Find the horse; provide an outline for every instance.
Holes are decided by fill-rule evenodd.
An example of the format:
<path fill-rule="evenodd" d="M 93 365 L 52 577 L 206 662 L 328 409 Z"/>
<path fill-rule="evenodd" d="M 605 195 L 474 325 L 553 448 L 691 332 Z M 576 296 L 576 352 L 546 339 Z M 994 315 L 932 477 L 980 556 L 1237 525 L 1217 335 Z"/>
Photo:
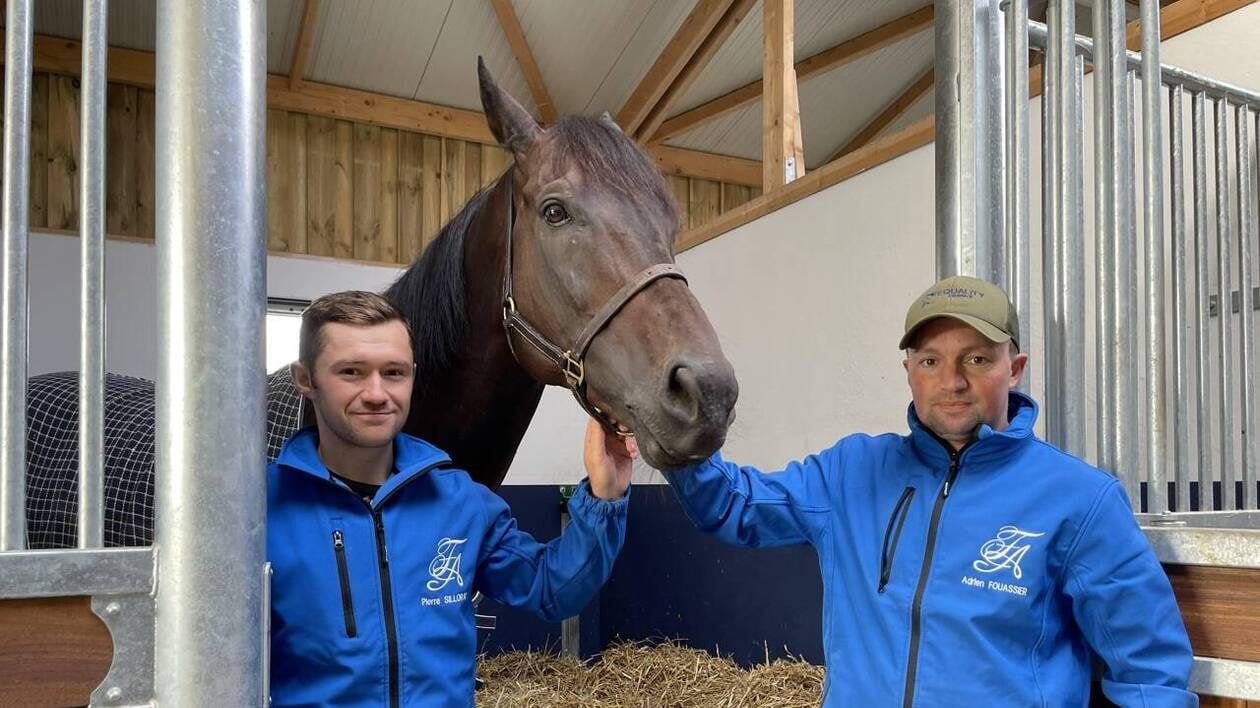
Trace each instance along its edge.
<path fill-rule="evenodd" d="M 565 116 L 544 128 L 516 100 L 500 88 L 479 59 L 478 76 L 481 101 L 492 135 L 513 155 L 513 164 L 499 179 L 474 196 L 384 293 L 408 318 L 418 374 L 405 431 L 439 446 L 477 481 L 492 488 L 501 484 L 547 385 L 565 386 L 588 412 L 617 435 L 635 435 L 644 461 L 661 470 L 709 457 L 722 444 L 732 420 L 739 387 L 714 330 L 672 258 L 679 213 L 671 191 L 652 162 L 609 116 Z M 28 532 L 31 546 L 73 546 L 76 520 L 77 411 L 65 402 L 78 399 L 73 373 L 32 378 L 28 410 Z M 153 425 L 133 426 L 126 456 L 117 454 L 110 418 L 125 409 L 141 420 L 152 421 L 152 386 L 111 375 L 106 380 L 106 545 L 146 545 L 151 542 Z M 268 376 L 269 457 L 297 426 L 313 421 L 284 370 Z M 143 468 L 129 471 L 115 462 L 137 459 Z"/>

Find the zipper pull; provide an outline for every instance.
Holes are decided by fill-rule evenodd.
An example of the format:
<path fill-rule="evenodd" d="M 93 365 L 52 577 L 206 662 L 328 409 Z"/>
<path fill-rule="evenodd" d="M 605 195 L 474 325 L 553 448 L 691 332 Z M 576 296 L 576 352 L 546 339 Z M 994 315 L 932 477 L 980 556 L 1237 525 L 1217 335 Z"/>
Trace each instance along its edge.
<path fill-rule="evenodd" d="M 341 530 L 335 530 L 333 533 L 333 541 L 334 549 L 341 552 L 344 548 L 344 538 Z"/>

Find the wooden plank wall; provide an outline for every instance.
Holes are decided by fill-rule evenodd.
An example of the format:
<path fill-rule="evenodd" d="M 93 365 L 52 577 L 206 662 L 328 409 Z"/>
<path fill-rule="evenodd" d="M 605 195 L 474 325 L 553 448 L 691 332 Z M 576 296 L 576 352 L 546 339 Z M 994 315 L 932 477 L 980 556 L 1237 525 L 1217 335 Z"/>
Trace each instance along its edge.
<path fill-rule="evenodd" d="M 510 153 L 500 147 L 273 109 L 267 112 L 268 249 L 273 253 L 306 254 L 370 262 L 409 264 L 438 231 L 477 191 L 496 180 L 511 163 Z M 30 227 L 77 231 L 78 227 L 79 81 L 76 77 L 36 74 L 32 91 Z M 107 89 L 106 228 L 108 235 L 152 239 L 154 232 L 154 92 L 112 83 Z M 669 177 L 679 203 L 680 230 L 697 227 L 761 194 L 758 189 L 710 180 Z"/>

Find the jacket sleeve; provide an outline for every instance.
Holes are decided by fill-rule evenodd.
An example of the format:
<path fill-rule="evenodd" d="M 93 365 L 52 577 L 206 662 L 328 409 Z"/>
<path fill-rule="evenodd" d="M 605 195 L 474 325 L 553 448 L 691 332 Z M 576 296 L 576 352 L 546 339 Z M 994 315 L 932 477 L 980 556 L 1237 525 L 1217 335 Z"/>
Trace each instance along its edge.
<path fill-rule="evenodd" d="M 1065 588 L 1077 623 L 1091 647 L 1103 661 L 1102 689 L 1107 698 L 1121 706 L 1165 707 L 1197 707 L 1198 698 L 1186 689 L 1193 659 L 1188 637 L 1169 581 L 1137 523 L 1122 487 L 1113 481 L 1100 493 L 1100 497 L 1087 517 L 1068 556 Z"/>
<path fill-rule="evenodd" d="M 623 498 L 613 501 L 601 500 L 591 495 L 588 482 L 583 480 L 568 502 L 570 522 L 559 537 L 543 545 L 518 528 L 507 504 L 495 494 L 483 488 L 486 507 L 490 517 L 477 574 L 477 589 L 504 604 L 530 610 L 546 620 L 555 622 L 580 613 L 607 579 L 625 538 L 629 488 Z"/>
<path fill-rule="evenodd" d="M 791 463 L 783 470 L 770 473 L 724 461 L 718 452 L 703 462 L 664 473 L 687 514 L 698 529 L 731 544 L 753 547 L 767 547 L 803 544 L 813 540 L 831 507 L 825 481 L 838 465 L 840 442 L 830 449 Z"/>

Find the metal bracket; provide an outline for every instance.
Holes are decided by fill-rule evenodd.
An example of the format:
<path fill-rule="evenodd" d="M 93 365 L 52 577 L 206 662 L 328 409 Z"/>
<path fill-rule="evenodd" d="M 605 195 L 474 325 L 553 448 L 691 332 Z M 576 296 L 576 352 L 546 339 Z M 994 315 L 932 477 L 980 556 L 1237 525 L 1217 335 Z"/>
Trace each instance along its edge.
<path fill-rule="evenodd" d="M 92 597 L 91 609 L 103 622 L 109 630 L 113 644 L 113 659 L 108 673 L 102 683 L 91 693 L 91 705 L 96 706 L 124 706 L 129 707 L 152 706 L 155 693 L 154 674 L 155 600 L 150 593 Z"/>

